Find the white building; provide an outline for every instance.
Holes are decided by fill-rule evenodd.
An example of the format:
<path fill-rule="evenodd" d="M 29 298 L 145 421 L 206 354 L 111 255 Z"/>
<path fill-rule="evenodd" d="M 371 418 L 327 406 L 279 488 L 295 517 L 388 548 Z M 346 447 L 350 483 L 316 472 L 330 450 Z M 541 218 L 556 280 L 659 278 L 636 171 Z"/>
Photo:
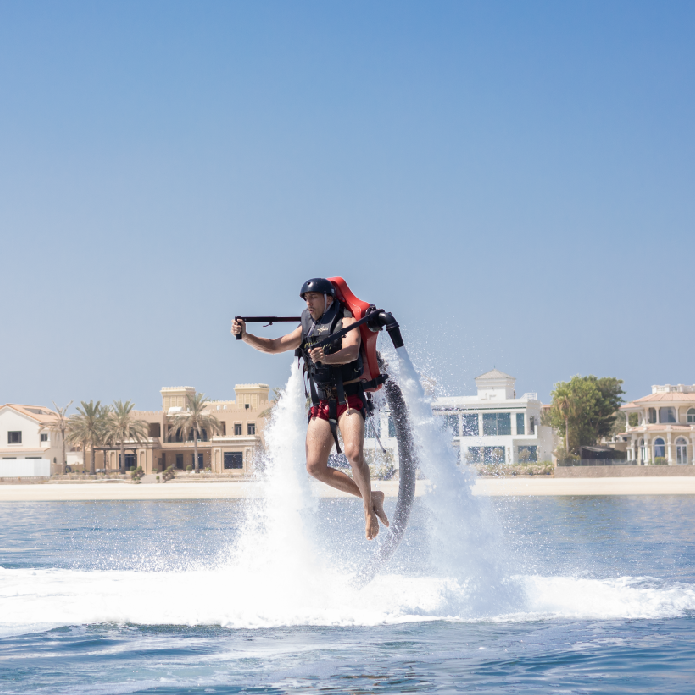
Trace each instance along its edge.
<path fill-rule="evenodd" d="M 625 443 L 628 460 L 636 461 L 642 465 L 654 462 L 658 460 L 669 465 L 695 463 L 695 385 L 676 384 L 652 385 L 652 393 L 622 405 L 620 410 L 627 413 L 626 433 L 617 435 L 616 439 Z"/>
<path fill-rule="evenodd" d="M 541 426 L 541 403 L 535 393 L 527 393 L 517 399 L 515 389 L 515 378 L 494 369 L 476 378 L 477 395 L 436 398 L 432 404 L 433 413 L 444 418 L 443 426 L 451 429 L 454 439 L 454 445 L 460 448 L 460 460 L 467 463 L 513 463 L 551 460 L 554 448 L 554 436 L 552 428 Z"/>
<path fill-rule="evenodd" d="M 40 475 L 48 475 L 61 472 L 62 443 L 61 435 L 48 429 L 49 425 L 57 420 L 56 413 L 42 406 L 7 404 L 0 407 L 0 477 L 13 477 L 21 474 L 22 466 L 28 470 L 47 470 Z M 39 465 L 36 461 L 43 461 L 47 463 Z M 27 460 L 27 464 L 22 464 L 20 460 Z M 37 473 L 27 473 L 32 476 Z"/>

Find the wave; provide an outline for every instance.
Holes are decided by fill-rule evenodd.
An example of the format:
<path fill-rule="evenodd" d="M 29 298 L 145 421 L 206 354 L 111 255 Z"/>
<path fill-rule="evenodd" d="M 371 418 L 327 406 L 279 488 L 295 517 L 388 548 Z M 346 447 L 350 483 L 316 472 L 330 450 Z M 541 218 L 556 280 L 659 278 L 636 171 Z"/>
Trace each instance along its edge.
<path fill-rule="evenodd" d="M 367 590 L 358 590 L 343 573 L 288 582 L 284 576 L 253 575 L 230 568 L 222 570 L 175 572 L 96 571 L 0 569 L 0 635 L 25 633 L 62 625 L 79 625 L 102 623 L 199 626 L 204 625 L 238 628 L 313 626 L 366 626 L 435 620 L 517 622 L 545 619 L 623 619 L 677 617 L 695 609 L 695 589 L 689 584 L 668 584 L 645 578 L 588 579 L 567 577 L 518 576 L 508 579 L 527 596 L 519 610 L 497 615 L 477 612 L 478 601 L 469 604 L 467 586 L 454 579 L 384 575 L 377 577 Z"/>

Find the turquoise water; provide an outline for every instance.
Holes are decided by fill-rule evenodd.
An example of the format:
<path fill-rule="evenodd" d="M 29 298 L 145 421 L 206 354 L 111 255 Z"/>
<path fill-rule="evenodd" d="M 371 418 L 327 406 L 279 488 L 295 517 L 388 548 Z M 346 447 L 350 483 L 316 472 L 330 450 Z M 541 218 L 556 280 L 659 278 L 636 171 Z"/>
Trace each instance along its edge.
<path fill-rule="evenodd" d="M 503 588 L 442 575 L 429 531 L 431 511 L 418 499 L 408 535 L 393 561 L 373 583 L 360 590 L 345 581 L 371 550 L 362 537 L 359 502 L 316 500 L 310 510 L 312 543 L 306 555 L 299 539 L 283 539 L 293 553 L 276 565 L 251 545 L 240 549 L 238 539 L 256 538 L 248 503 L 236 501 L 53 503 L 8 503 L 0 506 L 0 693 L 369 693 L 373 692 L 596 693 L 692 693 L 695 689 L 695 554 L 692 528 L 695 521 L 695 499 L 685 496 L 492 499 L 488 513 L 498 527 L 499 545 L 475 551 L 503 554 Z"/>

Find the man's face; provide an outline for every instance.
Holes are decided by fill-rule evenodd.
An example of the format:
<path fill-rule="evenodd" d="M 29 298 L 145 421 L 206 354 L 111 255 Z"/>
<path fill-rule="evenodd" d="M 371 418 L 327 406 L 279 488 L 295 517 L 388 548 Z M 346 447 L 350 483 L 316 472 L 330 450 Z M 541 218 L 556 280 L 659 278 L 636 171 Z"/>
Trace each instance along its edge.
<path fill-rule="evenodd" d="M 316 321 L 322 316 L 326 308 L 326 304 L 324 299 L 325 295 L 321 293 L 307 292 L 304 296 L 307 306 L 307 308 L 312 318 Z M 328 298 L 328 306 L 330 306 L 332 299 L 329 295 Z"/>

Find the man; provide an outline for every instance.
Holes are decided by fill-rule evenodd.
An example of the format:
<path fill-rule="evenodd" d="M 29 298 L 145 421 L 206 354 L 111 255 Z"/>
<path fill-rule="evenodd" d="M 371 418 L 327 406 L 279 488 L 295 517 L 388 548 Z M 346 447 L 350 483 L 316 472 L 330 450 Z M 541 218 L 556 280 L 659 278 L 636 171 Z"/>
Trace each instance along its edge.
<path fill-rule="evenodd" d="M 273 354 L 301 349 L 308 370 L 314 404 L 310 410 L 306 443 L 307 469 L 310 475 L 330 486 L 362 498 L 364 506 L 366 539 L 372 540 L 379 534 L 378 517 L 386 527 L 389 523 L 383 508 L 384 492 L 371 491 L 369 469 L 364 460 L 364 397 L 359 378 L 362 372 L 362 360 L 360 351 L 361 337 L 358 329 L 350 331 L 339 342 L 323 347 L 312 347 L 312 344 L 354 323 L 355 319 L 347 308 L 342 307 L 335 297 L 335 291 L 329 280 L 316 278 L 305 282 L 299 294 L 308 307 L 301 316 L 301 324 L 293 332 L 276 339 L 260 338 L 248 333 L 244 321 L 237 318 L 232 325 L 232 334 L 241 335 L 243 340 L 257 350 Z M 346 457 L 352 469 L 353 478 L 338 470 L 327 466 L 334 439 L 337 445 L 336 422 L 341 431 Z"/>

